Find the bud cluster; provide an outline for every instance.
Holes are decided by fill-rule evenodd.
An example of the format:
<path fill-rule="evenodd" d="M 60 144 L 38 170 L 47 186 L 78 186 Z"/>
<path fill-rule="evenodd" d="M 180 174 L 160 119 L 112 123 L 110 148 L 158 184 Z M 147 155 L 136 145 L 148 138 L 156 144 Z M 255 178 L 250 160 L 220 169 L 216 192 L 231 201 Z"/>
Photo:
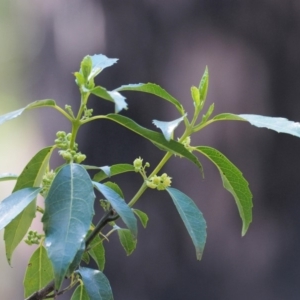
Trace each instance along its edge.
<path fill-rule="evenodd" d="M 146 167 L 150 167 L 150 165 L 147 161 L 143 167 L 143 160 L 140 156 L 139 158 L 135 159 L 133 163 L 134 169 L 135 167 L 135 172 L 137 172 L 141 173 L 141 175 L 145 178 L 146 178 L 146 174 L 145 169 Z"/>
<path fill-rule="evenodd" d="M 195 149 L 190 145 L 191 141 L 191 137 L 189 136 L 185 138 L 182 142 L 182 143 L 187 150 L 191 152 Z"/>
<path fill-rule="evenodd" d="M 147 186 L 150 188 L 160 190 L 164 190 L 171 185 L 171 179 L 173 178 L 169 177 L 166 173 L 164 173 L 160 176 L 155 175 L 151 177 L 151 178 L 146 181 Z"/>
<path fill-rule="evenodd" d="M 42 179 L 42 189 L 41 194 L 45 199 L 48 194 L 50 188 L 56 174 L 56 173 L 52 170 L 45 173 Z"/>
<path fill-rule="evenodd" d="M 29 231 L 28 234 L 27 239 L 23 241 L 29 245 L 37 244 L 37 245 L 39 244 L 41 239 L 44 235 L 42 234 L 38 234 L 37 231 Z"/>

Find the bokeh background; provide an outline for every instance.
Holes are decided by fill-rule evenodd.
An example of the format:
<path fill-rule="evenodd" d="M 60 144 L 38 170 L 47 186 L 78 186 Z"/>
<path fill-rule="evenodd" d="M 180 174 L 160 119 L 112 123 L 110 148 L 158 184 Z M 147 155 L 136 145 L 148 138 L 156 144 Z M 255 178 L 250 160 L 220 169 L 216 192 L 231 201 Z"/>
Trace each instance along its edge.
<path fill-rule="evenodd" d="M 102 53 L 112 58 L 120 58 L 118 64 L 104 71 L 98 78 L 98 83 L 110 89 L 129 83 L 154 82 L 161 85 L 182 102 L 188 112 L 192 114 L 192 101 L 190 97 L 190 87 L 198 84 L 207 64 L 210 71 L 210 85 L 207 102 L 215 104 L 215 112 L 249 113 L 284 117 L 296 121 L 300 120 L 300 2 L 293 0 L 279 1 L 271 0 L 163 0 L 114 0 L 16 1 L 1 0 L 0 8 L 0 114 L 24 106 L 34 100 L 48 98 L 55 99 L 59 105 L 71 104 L 76 109 L 79 99 L 72 72 L 78 70 L 81 59 L 88 54 Z M 150 220 L 147 229 L 140 229 L 137 250 L 128 258 L 114 236 L 107 245 L 107 262 L 105 273 L 110 280 L 116 300 L 144 300 L 223 299 L 265 300 L 300 299 L 300 238 L 300 209 L 299 164 L 300 139 L 253 127 L 245 123 L 223 122 L 207 128 L 193 138 L 192 143 L 216 147 L 240 168 L 249 182 L 254 198 L 254 220 L 247 235 L 241 239 L 241 224 L 234 201 L 229 193 L 224 190 L 217 169 L 203 158 L 205 173 L 204 180 L 196 168 L 188 162 L 177 157 L 170 161 L 165 169 L 173 178 L 173 185 L 192 197 L 205 216 L 208 226 L 208 239 L 202 262 L 196 261 L 193 246 L 167 194 L 148 191 L 136 206 L 149 214 Z M 56 131 L 70 127 L 60 116 L 47 108 L 28 112 L 18 119 L 0 126 L 0 171 L 19 173 L 31 157 L 42 147 L 53 143 Z M 129 163 L 140 155 L 153 166 L 159 161 L 163 154 L 150 143 L 112 123 L 98 122 L 81 130 L 79 138 L 80 150 L 88 155 L 87 163 L 101 166 L 120 162 Z M 22 280 L 28 258 L 33 250 L 23 245 L 18 248 L 12 262 L 13 269 L 6 264 L 4 245 L 0 243 L 0 283 L 1 299 L 23 299 Z M 172 120 L 179 116 L 172 106 L 148 95 L 126 93 L 130 109 L 123 114 L 134 118 L 139 124 L 155 130 L 150 120 Z M 129 200 L 140 182 L 136 183 L 136 176 L 116 178 Z M 97 113 L 108 113 L 114 109 L 110 103 L 95 98 L 90 100 Z M 0 195 L 2 199 L 9 194 L 12 184 L 1 183 Z"/>

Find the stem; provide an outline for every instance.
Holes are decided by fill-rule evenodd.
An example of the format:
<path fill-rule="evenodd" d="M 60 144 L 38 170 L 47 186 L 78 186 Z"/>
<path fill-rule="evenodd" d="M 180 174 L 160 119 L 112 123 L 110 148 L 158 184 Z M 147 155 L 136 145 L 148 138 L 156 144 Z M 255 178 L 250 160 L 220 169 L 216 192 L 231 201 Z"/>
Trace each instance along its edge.
<path fill-rule="evenodd" d="M 56 105 L 53 107 L 55 109 L 65 116 L 68 120 L 72 122 L 73 118 L 66 112 L 60 107 Z"/>

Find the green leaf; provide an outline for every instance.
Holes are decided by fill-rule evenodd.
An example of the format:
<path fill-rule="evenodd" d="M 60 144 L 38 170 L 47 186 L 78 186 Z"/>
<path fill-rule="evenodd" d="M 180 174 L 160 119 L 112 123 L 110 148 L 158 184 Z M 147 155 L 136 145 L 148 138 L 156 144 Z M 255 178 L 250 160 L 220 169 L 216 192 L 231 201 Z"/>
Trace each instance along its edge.
<path fill-rule="evenodd" d="M 98 86 L 88 91 L 91 93 L 99 97 L 104 99 L 115 103 L 115 112 L 117 113 L 124 109 L 127 109 L 127 104 L 125 100 L 126 98 L 118 92 L 116 91 L 107 91 L 105 88 Z"/>
<path fill-rule="evenodd" d="M 88 268 L 80 267 L 78 272 L 81 276 L 85 287 L 88 294 L 90 298 L 90 300 L 113 300 L 113 296 L 111 288 L 108 280 L 104 274 L 100 271 Z"/>
<path fill-rule="evenodd" d="M 11 173 L 2 173 L 4 174 L 0 174 L 0 182 L 3 181 L 16 180 L 18 179 L 18 175 Z"/>
<path fill-rule="evenodd" d="M 89 265 L 90 259 L 88 252 L 84 252 L 81 258 L 83 262 L 84 261 L 87 265 L 88 263 Z"/>
<path fill-rule="evenodd" d="M 45 211 L 42 220 L 46 237 L 45 240 L 45 245 L 49 257 L 52 263 L 55 275 L 55 286 L 58 290 L 66 274 L 77 253 L 81 248 L 91 223 L 94 212 L 93 206 L 95 197 L 92 183 L 88 174 L 81 165 L 72 163 L 65 166 L 59 171 L 55 177 L 45 200 Z"/>
<path fill-rule="evenodd" d="M 218 115 L 217 115 L 211 119 L 214 121 L 225 121 L 229 120 L 230 122 L 230 120 L 239 121 L 247 121 L 238 115 L 233 114 L 229 113 L 223 113 Z"/>
<path fill-rule="evenodd" d="M 193 200 L 186 195 L 180 191 L 174 188 L 167 188 L 166 190 L 170 195 L 180 216 L 183 221 L 186 228 L 192 240 L 196 250 L 196 256 L 198 260 L 201 260 L 203 253 L 207 235 L 206 230 L 206 223 L 204 218 L 201 212 L 196 205 Z"/>
<path fill-rule="evenodd" d="M 215 164 L 219 171 L 222 179 L 224 188 L 228 190 L 233 196 L 236 202 L 240 216 L 243 222 L 242 235 L 245 235 L 252 220 L 252 195 L 247 182 L 238 168 L 231 162 L 221 153 L 217 150 L 213 148 L 204 146 L 200 146 L 195 149 L 203 154 Z"/>
<path fill-rule="evenodd" d="M 105 185 L 113 190 L 117 193 L 118 193 L 120 197 L 124 199 L 124 195 L 120 187 L 116 183 L 109 181 L 107 182 L 105 182 L 104 185 Z"/>
<path fill-rule="evenodd" d="M 0 125 L 7 121 L 8 121 L 21 115 L 25 110 L 41 107 L 51 106 L 55 106 L 56 104 L 54 100 L 47 99 L 45 100 L 40 100 L 33 102 L 25 107 L 15 111 L 7 113 L 7 114 L 0 116 Z"/>
<path fill-rule="evenodd" d="M 2 201 L 1 203 L 0 201 L 0 230 L 4 228 L 6 226 L 17 216 L 36 198 L 41 189 L 42 188 L 24 188 L 24 189 L 17 191 L 13 193 Z"/>
<path fill-rule="evenodd" d="M 88 54 L 87 56 L 85 56 L 81 62 L 80 67 L 80 71 L 84 78 L 87 79 L 90 74 L 92 69 L 92 65 L 93 63 L 91 58 Z"/>
<path fill-rule="evenodd" d="M 120 242 L 125 251 L 128 257 L 134 250 L 135 250 L 137 242 L 137 239 L 133 237 L 129 229 L 120 229 L 122 228 L 118 229 L 118 234 Z"/>
<path fill-rule="evenodd" d="M 200 94 L 199 89 L 194 86 L 192 86 L 191 89 L 191 95 L 194 102 L 194 106 L 197 107 L 199 107 L 200 103 Z"/>
<path fill-rule="evenodd" d="M 93 182 L 95 188 L 99 190 L 108 201 L 121 218 L 133 235 L 135 238 L 137 235 L 137 221 L 131 209 L 124 200 L 125 199 L 121 198 L 119 194 L 109 187 L 103 184 L 95 182 Z"/>
<path fill-rule="evenodd" d="M 185 115 L 175 120 L 168 122 L 163 121 L 153 120 L 153 124 L 161 130 L 164 136 L 167 141 L 170 141 L 173 136 L 174 131 L 183 120 L 186 115 L 185 113 Z"/>
<path fill-rule="evenodd" d="M 287 120 L 289 119 L 274 117 L 269 117 L 257 115 L 243 114 L 238 115 L 238 116 L 249 122 L 251 124 L 257 127 L 261 128 L 265 128 L 276 131 L 276 132 L 290 134 L 295 136 L 300 137 L 300 123 L 291 121 Z"/>
<path fill-rule="evenodd" d="M 105 172 L 102 170 L 94 175 L 93 180 L 98 182 L 103 180 L 107 178 L 108 177 L 113 176 L 127 172 L 134 172 L 135 170 L 133 165 L 131 164 L 117 164 L 110 167 L 110 175 Z"/>
<path fill-rule="evenodd" d="M 208 68 L 206 65 L 205 71 L 203 75 L 199 84 L 200 100 L 203 104 L 202 105 L 205 103 L 207 95 L 209 84 L 209 73 Z"/>
<path fill-rule="evenodd" d="M 81 166 L 82 166 L 87 170 L 100 170 L 108 177 L 112 176 L 111 175 L 110 167 L 109 166 L 105 166 L 101 167 L 95 166 L 85 165 L 81 164 Z"/>
<path fill-rule="evenodd" d="M 90 300 L 90 297 L 89 297 L 87 292 L 83 284 L 80 284 L 76 289 L 73 294 L 71 300 Z"/>
<path fill-rule="evenodd" d="M 47 285 L 54 277 L 52 266 L 51 262 L 48 257 L 45 249 L 43 246 L 39 246 L 33 254 L 30 259 L 28 264 L 24 279 L 24 297 L 27 298 L 35 292 L 41 289 Z"/>
<path fill-rule="evenodd" d="M 168 101 L 174 105 L 178 110 L 181 114 L 184 114 L 184 110 L 180 102 L 172 96 L 165 90 L 158 85 L 157 84 L 149 83 L 143 84 L 145 83 L 140 83 L 138 84 L 132 84 L 124 85 L 116 89 L 116 91 L 137 91 L 152 94 Z"/>
<path fill-rule="evenodd" d="M 96 236 L 92 241 L 89 246 L 92 248 L 88 251 L 89 253 L 96 263 L 100 271 L 103 271 L 105 266 L 105 249 L 101 240 L 99 236 Z"/>
<path fill-rule="evenodd" d="M 201 123 L 205 123 L 209 118 L 213 112 L 214 110 L 214 103 L 210 105 L 206 113 L 207 114 L 204 114 L 202 118 Z"/>
<path fill-rule="evenodd" d="M 176 155 L 182 156 L 186 158 L 192 162 L 202 171 L 202 166 L 197 157 L 190 152 L 180 143 L 173 140 L 167 141 L 163 135 L 159 133 L 145 128 L 139 125 L 135 122 L 129 118 L 116 114 L 109 114 L 103 117 L 104 118 L 114 121 L 138 134 L 154 143 L 159 149 L 163 149 L 172 153 Z"/>
<path fill-rule="evenodd" d="M 23 239 L 31 225 L 32 221 L 35 217 L 36 211 L 36 201 L 32 201 L 26 208 L 23 212 L 22 212 L 5 228 L 4 237 L 6 249 L 6 255 L 9 263 L 10 263 L 13 252 L 17 246 Z M 46 147 L 38 152 L 29 162 L 19 176 L 13 191 L 17 191 L 29 187 L 40 186 L 42 179 L 49 162 L 54 147 Z"/>
<path fill-rule="evenodd" d="M 104 69 L 111 66 L 117 62 L 119 60 L 117 59 L 113 59 L 109 58 L 104 55 L 100 54 L 91 56 L 90 57 L 92 61 L 92 68 L 90 73 L 88 77 L 88 81 L 89 81 L 94 78 Z"/>
<path fill-rule="evenodd" d="M 149 219 L 146 213 L 145 213 L 140 210 L 136 209 L 132 209 L 133 211 L 138 217 L 144 228 L 146 228 L 147 224 Z"/>

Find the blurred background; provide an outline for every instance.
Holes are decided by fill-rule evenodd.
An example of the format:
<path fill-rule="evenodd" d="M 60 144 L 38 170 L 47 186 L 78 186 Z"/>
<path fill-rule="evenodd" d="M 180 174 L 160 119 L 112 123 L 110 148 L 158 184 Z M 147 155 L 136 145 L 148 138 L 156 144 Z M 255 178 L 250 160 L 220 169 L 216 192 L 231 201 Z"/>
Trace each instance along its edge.
<path fill-rule="evenodd" d="M 35 100 L 49 98 L 55 99 L 59 105 L 71 104 L 75 110 L 80 100 L 72 73 L 78 70 L 81 59 L 88 54 L 102 53 L 111 58 L 119 58 L 119 63 L 99 74 L 97 83 L 110 90 L 127 83 L 152 82 L 160 85 L 181 101 L 188 112 L 192 115 L 191 85 L 198 85 L 207 64 L 210 71 L 210 84 L 207 103 L 215 103 L 215 112 L 249 113 L 283 117 L 296 121 L 300 121 L 300 2 L 292 0 L 281 1 L 259 0 L 231 1 L 213 0 L 132 0 L 14 1 L 2 0 L 0 4 L 0 114 L 22 107 Z M 245 237 L 241 238 L 241 224 L 233 198 L 223 187 L 217 169 L 203 158 L 205 179 L 189 161 L 176 157 L 169 162 L 165 169 L 173 178 L 173 185 L 194 199 L 206 219 L 208 226 L 208 238 L 202 262 L 196 261 L 193 245 L 167 193 L 147 191 L 136 207 L 148 212 L 150 220 L 147 229 L 140 228 L 137 249 L 131 256 L 127 257 L 116 239 L 112 237 L 106 246 L 107 258 L 105 273 L 110 281 L 116 300 L 144 300 L 223 299 L 265 300 L 300 299 L 300 238 L 300 210 L 299 163 L 300 140 L 294 137 L 254 127 L 246 123 L 225 122 L 216 124 L 204 130 L 192 139 L 192 144 L 216 147 L 241 169 L 249 183 L 254 197 L 253 223 Z M 52 145 L 57 130 L 69 130 L 69 125 L 54 111 L 46 109 L 30 111 L 20 118 L 0 126 L 0 172 L 20 172 L 31 157 L 42 147 Z M 150 143 L 113 123 L 99 121 L 82 129 L 79 135 L 79 149 L 88 156 L 86 164 L 101 165 L 131 162 L 140 155 L 154 167 L 164 154 Z M 148 95 L 126 93 L 129 110 L 121 113 L 133 118 L 140 124 L 154 130 L 158 130 L 150 123 L 154 119 L 167 121 L 180 117 L 172 105 Z M 6 263 L 4 245 L 0 243 L 0 283 L 1 299 L 23 299 L 22 282 L 27 260 L 34 249 L 19 245 L 12 262 L 13 269 Z M 139 184 L 134 176 L 116 178 L 116 182 L 124 189 L 126 200 L 131 198 Z M 92 97 L 90 103 L 97 113 L 113 112 L 112 104 Z M 13 184 L 1 183 L 0 195 L 2 199 L 9 194 Z"/>

